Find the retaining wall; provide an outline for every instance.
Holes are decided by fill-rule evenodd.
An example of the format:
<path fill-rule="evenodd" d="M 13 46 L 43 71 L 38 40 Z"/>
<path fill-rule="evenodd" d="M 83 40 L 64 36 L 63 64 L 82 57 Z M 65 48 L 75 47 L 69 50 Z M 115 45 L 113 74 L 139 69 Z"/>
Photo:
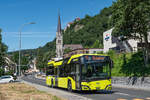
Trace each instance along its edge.
<path fill-rule="evenodd" d="M 150 87 L 150 77 L 112 77 L 112 84 L 126 85 L 131 86 L 137 86 L 140 87 L 138 86 L 143 87 Z"/>

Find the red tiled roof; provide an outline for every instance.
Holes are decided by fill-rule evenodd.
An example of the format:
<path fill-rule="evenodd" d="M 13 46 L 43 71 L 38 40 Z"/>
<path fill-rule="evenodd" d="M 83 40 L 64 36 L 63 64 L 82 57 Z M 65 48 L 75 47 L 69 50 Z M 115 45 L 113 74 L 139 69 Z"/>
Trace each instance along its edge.
<path fill-rule="evenodd" d="M 79 49 L 79 48 L 83 48 L 84 47 L 80 44 L 65 44 L 64 47 L 64 49 L 69 48 L 72 50 Z"/>

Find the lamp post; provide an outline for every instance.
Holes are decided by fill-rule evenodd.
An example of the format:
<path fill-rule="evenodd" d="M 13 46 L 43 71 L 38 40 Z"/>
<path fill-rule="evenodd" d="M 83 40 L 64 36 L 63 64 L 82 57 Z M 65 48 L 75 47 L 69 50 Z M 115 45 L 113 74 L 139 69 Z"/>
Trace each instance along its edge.
<path fill-rule="evenodd" d="M 24 26 L 30 24 L 36 24 L 33 22 L 29 22 L 31 23 L 26 23 L 22 25 L 19 31 L 19 58 L 18 71 L 18 75 L 21 76 L 21 67 L 20 69 L 21 65 L 21 32 Z"/>

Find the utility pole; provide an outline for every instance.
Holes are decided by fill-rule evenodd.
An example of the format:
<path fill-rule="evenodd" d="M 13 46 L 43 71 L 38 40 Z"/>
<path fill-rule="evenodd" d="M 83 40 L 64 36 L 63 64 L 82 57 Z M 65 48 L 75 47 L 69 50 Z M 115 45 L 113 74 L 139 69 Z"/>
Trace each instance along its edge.
<path fill-rule="evenodd" d="M 22 25 L 19 31 L 19 59 L 18 63 L 19 61 L 18 68 L 18 75 L 21 76 L 21 67 L 20 69 L 21 65 L 21 32 L 24 26 L 30 24 L 36 24 L 33 22 L 29 22 L 31 23 L 26 23 Z"/>

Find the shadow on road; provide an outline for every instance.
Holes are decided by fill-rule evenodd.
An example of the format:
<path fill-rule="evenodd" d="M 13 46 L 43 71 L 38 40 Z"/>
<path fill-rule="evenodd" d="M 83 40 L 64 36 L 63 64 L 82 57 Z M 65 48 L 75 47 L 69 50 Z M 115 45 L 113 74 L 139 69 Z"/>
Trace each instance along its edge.
<path fill-rule="evenodd" d="M 90 95 L 97 94 L 112 94 L 119 91 L 112 91 L 114 90 L 109 91 L 103 90 L 99 90 L 101 91 L 72 91 L 72 93 L 80 94 L 81 95 L 88 95 L 92 94 Z M 71 92 L 66 89 L 57 87 L 53 87 L 53 89 L 62 90 L 60 91 Z M 49 88 L 51 88 L 50 86 Z"/>

